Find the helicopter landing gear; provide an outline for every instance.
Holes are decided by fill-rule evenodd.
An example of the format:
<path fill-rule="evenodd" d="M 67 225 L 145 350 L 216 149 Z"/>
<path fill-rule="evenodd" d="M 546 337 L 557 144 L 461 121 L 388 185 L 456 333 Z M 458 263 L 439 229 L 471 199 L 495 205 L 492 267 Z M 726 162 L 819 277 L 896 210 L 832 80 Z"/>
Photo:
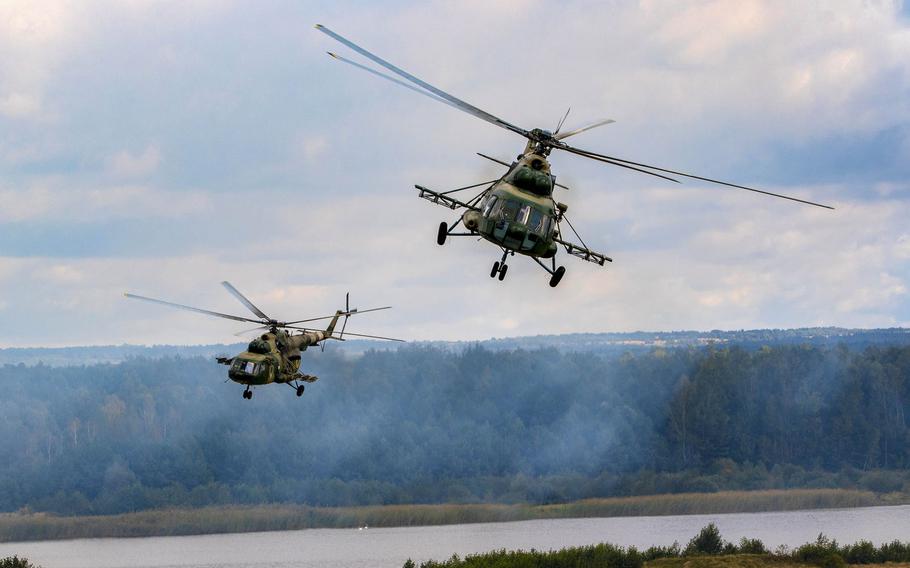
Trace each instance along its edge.
<path fill-rule="evenodd" d="M 445 244 L 448 234 L 448 224 L 444 221 L 440 223 L 437 236 L 437 244 L 441 246 Z"/>
<path fill-rule="evenodd" d="M 549 282 L 550 287 L 556 287 L 560 282 L 566 272 L 565 267 L 562 266 L 556 267 L 554 256 L 551 261 L 552 268 L 548 267 L 536 257 L 532 257 L 535 262 L 536 262 L 551 275 Z"/>
<path fill-rule="evenodd" d="M 296 379 L 301 379 L 306 381 L 310 376 L 297 374 L 294 380 L 284 383 L 295 390 L 296 397 L 301 397 L 304 393 L 305 389 L 305 385 L 299 383 Z M 315 377 L 312 379 L 315 380 Z"/>
<path fill-rule="evenodd" d="M 502 260 L 494 262 L 493 266 L 490 273 L 491 278 L 497 277 L 501 282 L 505 277 L 508 270 L 508 266 L 505 261 L 507 257 L 510 253 L 514 255 L 515 253 L 507 250 L 503 252 Z"/>
<path fill-rule="evenodd" d="M 559 266 L 552 274 L 549 283 L 550 287 L 556 287 L 561 280 L 565 272 L 565 268 L 563 266 Z"/>
<path fill-rule="evenodd" d="M 246 390 L 244 390 L 242 395 L 244 399 L 251 399 L 253 394 L 252 390 L 250 388 L 248 384 Z"/>

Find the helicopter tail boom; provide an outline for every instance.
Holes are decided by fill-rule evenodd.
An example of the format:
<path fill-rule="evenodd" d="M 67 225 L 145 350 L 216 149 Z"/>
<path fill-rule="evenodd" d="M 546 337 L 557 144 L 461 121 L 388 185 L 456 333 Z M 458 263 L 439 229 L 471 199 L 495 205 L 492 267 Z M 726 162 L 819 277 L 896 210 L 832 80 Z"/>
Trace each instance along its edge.
<path fill-rule="evenodd" d="M 325 331 L 326 338 L 339 339 L 335 337 L 334 338 L 333 333 L 335 328 L 338 321 L 339 317 L 345 314 L 345 312 L 338 310 L 332 318 L 330 322 Z"/>

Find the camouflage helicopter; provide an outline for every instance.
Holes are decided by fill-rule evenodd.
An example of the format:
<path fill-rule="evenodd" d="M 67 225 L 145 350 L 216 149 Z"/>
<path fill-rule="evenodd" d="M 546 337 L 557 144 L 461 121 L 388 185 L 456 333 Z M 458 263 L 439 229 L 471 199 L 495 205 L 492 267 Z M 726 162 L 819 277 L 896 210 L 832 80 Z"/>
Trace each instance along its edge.
<path fill-rule="evenodd" d="M 251 399 L 253 392 L 250 387 L 272 383 L 287 384 L 296 389 L 296 394 L 299 398 L 304 392 L 306 383 L 316 382 L 318 377 L 300 372 L 301 355 L 308 347 L 320 345 L 324 349 L 324 340 L 344 341 L 344 335 L 393 341 L 404 341 L 393 338 L 345 332 L 349 316 L 391 308 L 389 306 L 360 310 L 350 307 L 349 292 L 345 298 L 345 309 L 336 311 L 333 315 L 283 322 L 268 316 L 228 282 L 224 281 L 222 285 L 259 319 L 221 313 L 133 294 L 125 293 L 125 297 L 232 320 L 260 324 L 258 327 L 235 334 L 241 335 L 255 331 L 266 331 L 249 343 L 247 350 L 233 357 L 217 357 L 216 362 L 229 366 L 228 379 L 246 386 L 242 398 Z M 327 329 L 322 330 L 300 327 L 296 324 L 316 321 L 330 319 Z M 340 334 L 334 333 L 338 320 L 344 318 Z"/>
<path fill-rule="evenodd" d="M 437 234 L 437 243 L 443 246 L 448 237 L 461 236 L 481 237 L 502 249 L 502 258 L 493 264 L 490 276 L 503 280 L 508 270 L 507 257 L 518 253 L 529 257 L 550 274 L 549 286 L 557 287 L 565 272 L 565 267 L 556 265 L 556 253 L 561 246 L 568 254 L 602 266 L 612 258 L 588 248 L 566 215 L 568 207 L 553 198 L 554 186 L 569 189 L 556 181 L 547 158 L 554 149 L 679 183 L 673 176 L 685 177 L 829 209 L 833 207 L 797 198 L 580 149 L 564 142 L 566 138 L 615 121 L 607 118 L 566 132 L 560 132 L 569 112 L 564 115 L 553 132 L 538 128 L 527 130 L 499 118 L 427 83 L 359 46 L 322 25 L 316 24 L 317 29 L 395 75 L 391 75 L 328 51 L 328 55 L 335 59 L 351 65 L 522 136 L 528 139 L 524 151 L 511 163 L 478 153 L 482 157 L 506 167 L 507 171 L 497 179 L 441 192 L 416 185 L 419 197 L 452 210 L 463 210 L 462 215 L 450 226 L 445 222 L 440 223 Z M 450 194 L 480 187 L 485 188 L 471 199 L 464 201 L 454 198 Z M 566 222 L 580 244 L 563 239 L 561 221 Z M 460 223 L 464 226 L 464 232 L 455 232 Z M 548 258 L 550 266 L 544 263 Z"/>

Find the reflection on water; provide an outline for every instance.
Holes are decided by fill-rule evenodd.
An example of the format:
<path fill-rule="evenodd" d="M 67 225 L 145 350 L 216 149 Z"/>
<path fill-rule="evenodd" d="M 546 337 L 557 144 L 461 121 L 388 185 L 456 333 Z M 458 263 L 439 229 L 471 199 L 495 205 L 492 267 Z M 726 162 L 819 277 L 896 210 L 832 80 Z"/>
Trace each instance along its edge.
<path fill-rule="evenodd" d="M 726 540 L 737 541 L 744 536 L 759 538 L 771 549 L 783 544 L 793 546 L 813 540 L 820 532 L 849 544 L 863 538 L 877 544 L 894 540 L 910 541 L 910 506 L 771 513 L 551 520 L 429 527 L 362 529 L 319 529 L 262 533 L 129 539 L 97 539 L 11 544 L 0 544 L 0 557 L 17 554 L 47 568 L 167 567 L 176 566 L 222 568 L 248 566 L 275 568 L 306 567 L 400 567 L 408 557 L 418 560 L 449 558 L 454 552 L 460 555 L 503 548 L 548 549 L 605 542 L 642 548 L 655 544 L 685 543 L 707 523 L 716 522 Z"/>

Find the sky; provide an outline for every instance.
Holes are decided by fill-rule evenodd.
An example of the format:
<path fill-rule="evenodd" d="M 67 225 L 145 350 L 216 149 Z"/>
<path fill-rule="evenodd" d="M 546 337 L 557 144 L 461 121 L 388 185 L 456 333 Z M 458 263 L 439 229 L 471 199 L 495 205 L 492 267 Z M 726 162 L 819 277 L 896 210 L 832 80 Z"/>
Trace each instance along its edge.
<path fill-rule="evenodd" d="M 243 316 L 244 308 L 218 285 L 228 279 L 267 313 L 286 320 L 329 314 L 342 305 L 347 290 L 357 306 L 393 305 L 395 309 L 352 320 L 349 330 L 420 340 L 459 340 L 575 332 L 828 326 L 910 327 L 910 7 L 900 2 L 691 1 L 591 2 L 502 1 L 452 2 L 55 1 L 5 0 L 0 9 L 0 347 L 234 342 L 243 325 L 123 299 L 126 291 Z M 617 122 L 576 136 L 571 142 L 582 148 L 810 199 L 837 207 L 830 211 L 693 181 L 678 185 L 566 154 L 551 155 L 553 171 L 570 190 L 557 193 L 587 245 L 615 259 L 604 268 L 561 255 L 567 273 L 557 289 L 530 259 L 514 257 L 504 283 L 487 276 L 499 250 L 489 243 L 453 238 L 442 248 L 434 243 L 438 223 L 456 216 L 417 197 L 414 184 L 445 190 L 496 178 L 502 169 L 475 156 L 478 151 L 509 161 L 525 147 L 523 138 L 326 57 L 326 50 L 356 57 L 312 26 L 319 22 L 440 88 L 521 127 L 552 129 L 570 106 L 567 129 L 606 117 Z"/>

